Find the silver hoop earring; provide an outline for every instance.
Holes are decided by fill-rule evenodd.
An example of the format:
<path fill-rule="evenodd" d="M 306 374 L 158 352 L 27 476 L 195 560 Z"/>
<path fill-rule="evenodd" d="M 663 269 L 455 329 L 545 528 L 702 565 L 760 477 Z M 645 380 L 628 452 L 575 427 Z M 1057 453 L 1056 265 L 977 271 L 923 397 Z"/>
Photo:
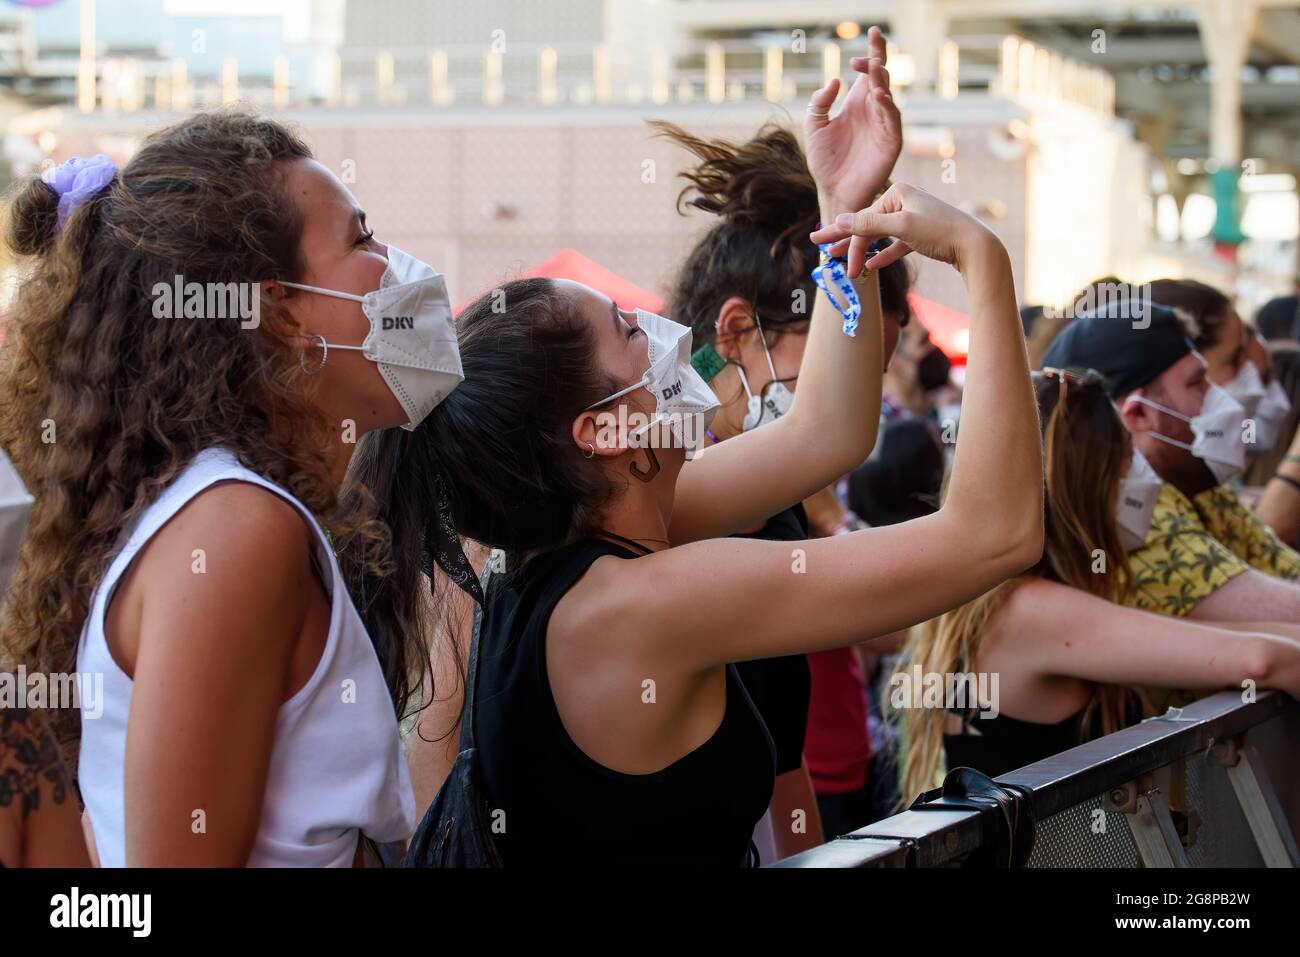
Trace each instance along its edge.
<path fill-rule="evenodd" d="M 318 366 L 314 369 L 308 369 L 304 360 L 305 350 L 299 354 L 300 366 L 303 372 L 310 376 L 314 376 L 320 373 L 325 366 L 328 356 L 328 344 L 324 337 L 320 335 L 310 337 L 313 341 L 318 342 L 322 350 L 322 357 Z"/>
<path fill-rule="evenodd" d="M 588 452 L 584 453 L 584 457 L 588 459 L 594 458 L 595 451 L 594 446 L 590 443 L 588 443 Z"/>

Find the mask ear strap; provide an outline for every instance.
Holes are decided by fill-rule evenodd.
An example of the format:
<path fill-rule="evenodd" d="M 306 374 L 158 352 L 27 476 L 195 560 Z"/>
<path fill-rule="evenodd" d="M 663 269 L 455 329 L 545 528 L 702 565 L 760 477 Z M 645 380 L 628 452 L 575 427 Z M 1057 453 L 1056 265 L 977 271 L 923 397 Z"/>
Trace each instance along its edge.
<path fill-rule="evenodd" d="M 1154 438 L 1176 447 L 1189 451 L 1193 451 L 1193 445 L 1176 440 L 1163 435 L 1157 432 L 1152 431 L 1147 433 Z"/>
<path fill-rule="evenodd" d="M 1178 412 L 1153 401 L 1143 396 L 1131 395 L 1125 401 L 1126 406 L 1130 401 L 1144 404 L 1173 416 L 1187 423 L 1191 423 L 1192 419 Z"/>
<path fill-rule="evenodd" d="M 1164 412 L 1190 424 L 1192 419 L 1143 396 L 1130 395 L 1125 404 L 1131 401 L 1142 403 Z M 1170 445 L 1192 452 L 1193 445 L 1170 438 L 1151 429 L 1147 434 Z"/>
<path fill-rule="evenodd" d="M 320 287 L 283 280 L 277 280 L 282 285 L 305 290 L 328 296 L 355 301 L 361 303 L 365 301 L 364 297 L 339 291 L 327 289 Z"/>
<path fill-rule="evenodd" d="M 1196 347 L 1194 342 L 1188 337 L 1184 336 L 1184 339 L 1188 346 L 1192 354 L 1196 356 L 1201 363 L 1203 367 L 1208 368 L 1209 364 L 1200 350 Z"/>
<path fill-rule="evenodd" d="M 750 387 L 743 367 L 737 362 L 736 367 L 743 388 L 747 397 L 747 401 L 752 400 L 754 396 Z"/>
<path fill-rule="evenodd" d="M 771 377 L 771 381 L 777 381 L 777 376 L 774 365 L 758 314 L 754 312 L 754 320 L 768 365 Z"/>
<path fill-rule="evenodd" d="M 647 388 L 649 376 L 651 370 L 647 370 L 647 373 L 643 376 L 641 380 L 587 407 L 582 411 L 589 411 L 599 407 L 622 397 L 642 388 Z"/>

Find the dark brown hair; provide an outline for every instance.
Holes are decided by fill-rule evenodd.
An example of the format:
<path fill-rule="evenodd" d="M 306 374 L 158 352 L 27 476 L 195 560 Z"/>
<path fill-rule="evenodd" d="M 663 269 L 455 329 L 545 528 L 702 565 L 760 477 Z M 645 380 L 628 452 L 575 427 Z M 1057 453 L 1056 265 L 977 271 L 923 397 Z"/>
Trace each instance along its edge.
<path fill-rule="evenodd" d="M 296 276 L 301 216 L 283 186 L 284 163 L 312 155 L 306 144 L 281 124 L 241 112 L 200 113 L 151 135 L 114 179 L 57 226 L 55 191 L 35 177 L 21 184 L 9 207 L 9 246 L 32 266 L 11 315 L 0 359 L 0 440 L 35 500 L 17 570 L 9 588 L 0 633 L 5 657 L 40 671 L 72 671 L 91 592 L 101 578 L 122 533 L 198 452 L 223 445 L 251 469 L 288 490 L 335 531 L 354 526 L 380 550 L 383 531 L 359 513 L 346 519 L 339 511 L 329 467 L 333 428 L 306 395 L 294 336 L 283 309 L 264 300 L 258 329 L 243 330 L 239 318 L 160 318 L 154 315 L 155 284 L 252 282 Z M 59 731 L 66 742 L 76 737 L 74 712 Z"/>
<path fill-rule="evenodd" d="M 693 207 L 719 216 L 691 250 L 678 273 L 669 302 L 669 317 L 692 328 L 695 345 L 715 342 L 717 317 L 724 301 L 735 296 L 746 298 L 758 315 L 765 332 L 806 331 L 816 287 L 810 275 L 819 260 L 819 251 L 807 236 L 817 228 L 820 216 L 817 188 L 800 144 L 791 130 L 770 123 L 744 144 L 698 137 L 669 122 L 650 122 L 657 135 L 686 148 L 699 162 L 680 174 L 687 184 L 678 196 L 678 209 Z M 881 306 L 904 326 L 912 314 L 906 297 L 912 280 L 905 260 L 880 270 Z M 805 304 L 803 311 L 796 310 L 797 298 Z"/>
<path fill-rule="evenodd" d="M 404 635 L 446 636 L 450 631 L 438 627 L 446 581 L 434 561 L 436 555 L 458 547 L 457 535 L 507 553 L 512 568 L 532 554 L 556 548 L 595 530 L 603 507 L 618 490 L 613 480 L 584 457 L 571 438 L 572 421 L 582 410 L 618 388 L 597 366 L 594 332 L 577 312 L 575 302 L 548 278 L 514 280 L 472 302 L 458 318 L 457 328 L 464 379 L 413 432 L 391 429 L 369 433 L 358 443 L 350 475 L 370 490 L 391 533 L 395 572 L 379 576 L 351 557 L 345 542 L 339 551 L 346 577 L 372 639 L 387 645 L 401 644 Z"/>
<path fill-rule="evenodd" d="M 1300 350 L 1283 340 L 1266 344 L 1272 373 L 1291 402 L 1291 410 L 1284 422 L 1281 433 L 1273 449 L 1264 450 L 1248 459 L 1247 471 L 1243 479 L 1246 485 L 1264 486 L 1272 479 L 1287 453 L 1300 424 Z"/>
<path fill-rule="evenodd" d="M 1223 332 L 1228 314 L 1232 309 L 1232 303 L 1228 296 L 1213 287 L 1195 280 L 1179 279 L 1159 279 L 1150 283 L 1151 300 L 1159 304 L 1184 310 L 1196 323 L 1199 331 L 1194 340 L 1197 349 L 1205 349 L 1216 344 Z"/>

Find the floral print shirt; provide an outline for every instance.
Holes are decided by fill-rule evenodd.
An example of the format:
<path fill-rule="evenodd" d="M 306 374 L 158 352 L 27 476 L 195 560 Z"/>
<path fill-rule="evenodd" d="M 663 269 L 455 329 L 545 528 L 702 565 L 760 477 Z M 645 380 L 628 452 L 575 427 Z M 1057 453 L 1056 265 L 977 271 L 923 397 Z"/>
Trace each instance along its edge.
<path fill-rule="evenodd" d="M 1133 580 L 1125 603 L 1137 608 L 1177 617 L 1186 616 L 1198 603 L 1251 566 L 1231 548 L 1209 531 L 1193 503 L 1173 486 L 1166 483 L 1162 486 L 1145 544 L 1129 554 Z"/>

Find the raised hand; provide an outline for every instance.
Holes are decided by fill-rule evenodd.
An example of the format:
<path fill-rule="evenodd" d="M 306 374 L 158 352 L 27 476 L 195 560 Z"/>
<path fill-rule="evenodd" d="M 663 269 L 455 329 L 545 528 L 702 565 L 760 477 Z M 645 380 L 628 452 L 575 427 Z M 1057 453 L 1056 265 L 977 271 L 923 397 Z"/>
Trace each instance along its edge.
<path fill-rule="evenodd" d="M 979 221 L 920 188 L 896 182 L 874 203 L 856 213 L 843 213 L 837 216 L 836 221 L 812 233 L 810 238 L 817 244 L 831 244 L 830 254 L 838 256 L 848 252 L 847 272 L 851 276 L 858 276 L 865 265 L 872 270 L 879 269 L 914 251 L 962 269 L 964 257 L 982 246 L 999 242 L 994 234 Z M 866 252 L 872 240 L 892 236 L 895 241 L 868 261 Z"/>
<path fill-rule="evenodd" d="M 833 118 L 830 113 L 840 89 L 840 79 L 834 78 L 811 97 L 805 122 L 806 148 L 809 167 L 822 194 L 835 210 L 861 210 L 873 201 L 886 184 L 902 148 L 902 120 L 891 94 L 884 37 L 878 26 L 868 30 L 869 57 L 854 57 L 850 63 L 858 75 L 840 111 Z"/>

